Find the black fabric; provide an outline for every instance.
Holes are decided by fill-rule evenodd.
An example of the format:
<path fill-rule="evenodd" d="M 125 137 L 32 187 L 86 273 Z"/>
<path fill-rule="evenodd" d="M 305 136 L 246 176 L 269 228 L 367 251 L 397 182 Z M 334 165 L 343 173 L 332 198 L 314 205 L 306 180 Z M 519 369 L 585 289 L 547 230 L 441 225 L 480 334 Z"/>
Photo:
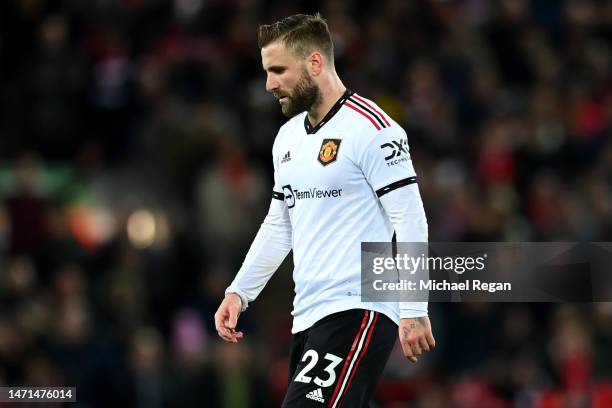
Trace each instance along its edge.
<path fill-rule="evenodd" d="M 412 177 L 404 179 L 403 179 L 396 182 L 390 184 L 377 190 L 376 193 L 378 197 L 380 197 L 396 189 L 412 184 L 416 183 L 416 177 Z"/>
<path fill-rule="evenodd" d="M 289 387 L 282 407 L 328 407 L 339 381 L 343 379 L 341 375 L 353 344 L 360 331 L 366 313 L 375 313 L 367 348 L 365 348 L 368 333 L 364 331 L 364 344 L 359 355 L 354 352 L 350 360 L 356 360 L 351 371 L 347 369 L 345 373 L 347 377 L 354 372 L 354 375 L 342 393 L 338 392 L 342 399 L 339 407 L 367 407 L 397 338 L 397 325 L 384 314 L 360 309 L 352 309 L 327 316 L 308 329 L 293 336 L 289 366 Z M 326 358 L 327 352 L 343 359 L 334 369 L 336 381 L 325 387 L 316 384 L 315 380 L 329 380 L 330 374 L 325 370 L 332 361 Z M 311 358 L 303 359 L 308 350 L 314 350 L 318 357 L 317 364 L 303 374 L 312 379 L 307 383 L 295 380 L 310 362 Z M 306 398 L 307 394 L 317 392 L 320 388 L 323 401 Z"/>

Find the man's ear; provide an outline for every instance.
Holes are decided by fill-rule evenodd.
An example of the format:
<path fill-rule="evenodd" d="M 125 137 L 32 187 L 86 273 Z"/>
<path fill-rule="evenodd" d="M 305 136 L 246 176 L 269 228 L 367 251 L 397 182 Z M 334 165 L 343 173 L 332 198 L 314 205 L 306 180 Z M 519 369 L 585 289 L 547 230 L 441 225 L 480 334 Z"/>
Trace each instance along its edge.
<path fill-rule="evenodd" d="M 310 74 L 315 77 L 321 74 L 325 62 L 323 57 L 321 53 L 316 51 L 310 54 L 307 60 L 307 66 Z"/>

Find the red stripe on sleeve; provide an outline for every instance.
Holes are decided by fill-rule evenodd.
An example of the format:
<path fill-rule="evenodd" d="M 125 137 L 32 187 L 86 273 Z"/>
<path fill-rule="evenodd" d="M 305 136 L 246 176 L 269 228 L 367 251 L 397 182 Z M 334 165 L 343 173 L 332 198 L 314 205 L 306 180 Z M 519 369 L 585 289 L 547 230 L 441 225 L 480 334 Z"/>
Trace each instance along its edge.
<path fill-rule="evenodd" d="M 382 129 L 380 127 L 372 117 L 368 114 L 364 112 L 360 109 L 346 101 L 344 105 L 354 110 L 359 113 L 365 117 L 375 126 L 377 130 L 378 130 Z"/>
<path fill-rule="evenodd" d="M 390 126 L 390 124 L 382 113 L 372 106 L 365 100 L 357 95 L 358 94 L 353 94 L 354 97 L 367 106 L 379 115 L 387 125 L 388 126 Z"/>

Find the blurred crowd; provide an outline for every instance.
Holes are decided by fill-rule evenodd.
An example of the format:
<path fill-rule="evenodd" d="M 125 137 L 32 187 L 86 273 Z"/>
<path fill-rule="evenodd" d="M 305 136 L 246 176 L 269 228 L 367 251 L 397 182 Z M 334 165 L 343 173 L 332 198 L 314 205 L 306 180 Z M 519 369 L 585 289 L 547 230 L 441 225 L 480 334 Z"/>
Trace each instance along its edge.
<path fill-rule="evenodd" d="M 383 1 L 141 0 L 6 0 L 0 6 L 0 385 L 77 386 L 78 407 L 278 407 L 285 391 L 292 293 L 291 261 L 286 261 L 260 297 L 240 319 L 247 338 L 239 345 L 228 345 L 217 339 L 212 317 L 268 208 L 272 185 L 271 144 L 284 119 L 275 100 L 267 94 L 256 39 L 257 26 L 297 12 L 321 12 L 333 31 L 337 69 L 346 86 L 376 101 L 406 129 L 433 241 L 612 241 L 612 0 L 387 0 Z M 478 408 L 501 407 L 571 408 L 612 406 L 612 304 L 452 304 L 429 306 L 439 347 L 414 366 L 407 363 L 396 349 L 376 394 L 376 407 L 444 407 Z"/>

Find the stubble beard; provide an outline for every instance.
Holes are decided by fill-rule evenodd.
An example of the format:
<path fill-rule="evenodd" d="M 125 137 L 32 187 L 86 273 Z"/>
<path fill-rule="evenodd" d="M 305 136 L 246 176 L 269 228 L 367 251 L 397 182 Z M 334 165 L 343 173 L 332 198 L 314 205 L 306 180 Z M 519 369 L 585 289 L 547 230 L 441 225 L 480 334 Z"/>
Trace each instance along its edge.
<path fill-rule="evenodd" d="M 290 118 L 305 111 L 309 111 L 316 107 L 321 101 L 321 94 L 319 88 L 308 74 L 306 70 L 304 70 L 300 79 L 291 93 L 281 96 L 287 96 L 288 98 L 287 102 L 281 105 L 282 114 Z"/>

